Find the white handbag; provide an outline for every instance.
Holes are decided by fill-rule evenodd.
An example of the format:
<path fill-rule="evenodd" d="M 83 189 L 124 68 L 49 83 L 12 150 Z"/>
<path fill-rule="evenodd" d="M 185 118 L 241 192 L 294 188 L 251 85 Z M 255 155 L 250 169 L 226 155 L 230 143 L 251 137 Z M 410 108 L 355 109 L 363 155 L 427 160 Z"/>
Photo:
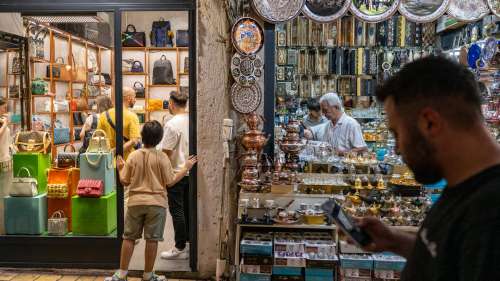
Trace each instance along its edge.
<path fill-rule="evenodd" d="M 105 79 L 103 75 L 93 74 L 94 75 L 89 75 L 89 84 L 92 85 L 96 86 L 101 85 L 105 85 Z"/>
<path fill-rule="evenodd" d="M 54 111 L 57 112 L 69 112 L 69 102 L 66 100 L 59 100 L 61 101 L 55 100 L 54 103 Z"/>
<path fill-rule="evenodd" d="M 48 225 L 47 223 L 48 231 L 48 235 L 63 236 L 67 234 L 68 232 L 68 218 L 67 218 L 62 210 L 61 210 L 54 212 L 50 218 L 48 220 Z"/>
<path fill-rule="evenodd" d="M 37 191 L 38 184 L 37 180 L 31 177 L 31 175 L 29 171 L 26 167 L 22 167 L 18 172 L 17 177 L 13 178 L 11 189 L 9 195 L 13 197 L 33 197 L 38 195 L 38 189 Z M 27 171 L 27 177 L 21 177 L 21 171 Z"/>

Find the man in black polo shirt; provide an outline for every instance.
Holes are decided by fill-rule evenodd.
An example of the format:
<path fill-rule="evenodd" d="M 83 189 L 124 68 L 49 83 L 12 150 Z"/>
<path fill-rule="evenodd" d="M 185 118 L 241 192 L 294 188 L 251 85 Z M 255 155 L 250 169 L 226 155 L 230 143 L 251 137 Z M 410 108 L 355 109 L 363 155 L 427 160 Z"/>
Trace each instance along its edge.
<path fill-rule="evenodd" d="M 428 57 L 409 64 L 378 89 L 377 98 L 383 102 L 388 118 L 388 125 L 397 140 L 397 147 L 404 160 L 413 171 L 417 180 L 422 183 L 432 183 L 444 178 L 449 182 L 442 195 L 428 213 L 417 235 L 404 233 L 390 229 L 374 218 L 361 218 L 359 224 L 375 241 L 365 249 L 371 251 L 391 251 L 407 258 L 407 264 L 402 276 L 402 280 L 474 280 L 481 281 L 500 280 L 500 147 L 489 132 L 482 117 L 478 87 L 473 74 L 465 68 L 442 57 Z"/>

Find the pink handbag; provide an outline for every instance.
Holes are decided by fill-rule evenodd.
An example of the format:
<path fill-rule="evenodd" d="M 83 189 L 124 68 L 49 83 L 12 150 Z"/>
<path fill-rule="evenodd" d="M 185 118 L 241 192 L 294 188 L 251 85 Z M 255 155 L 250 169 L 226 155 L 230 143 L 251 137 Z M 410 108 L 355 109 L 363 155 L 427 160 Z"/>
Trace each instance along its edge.
<path fill-rule="evenodd" d="M 88 179 L 82 179 L 78 181 L 77 191 L 77 195 L 81 197 L 93 197 L 97 198 L 102 196 L 104 192 L 104 185 L 102 180 Z"/>

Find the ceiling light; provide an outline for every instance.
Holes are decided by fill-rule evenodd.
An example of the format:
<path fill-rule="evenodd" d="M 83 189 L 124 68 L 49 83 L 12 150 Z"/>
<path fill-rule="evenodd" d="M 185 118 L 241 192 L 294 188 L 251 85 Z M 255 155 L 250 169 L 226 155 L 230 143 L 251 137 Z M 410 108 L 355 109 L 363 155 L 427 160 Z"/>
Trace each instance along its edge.
<path fill-rule="evenodd" d="M 27 18 L 33 21 L 41 23 L 99 23 L 104 21 L 99 17 L 98 17 L 96 13 L 84 14 L 79 14 L 65 13 L 63 14 L 22 14 L 22 16 Z"/>

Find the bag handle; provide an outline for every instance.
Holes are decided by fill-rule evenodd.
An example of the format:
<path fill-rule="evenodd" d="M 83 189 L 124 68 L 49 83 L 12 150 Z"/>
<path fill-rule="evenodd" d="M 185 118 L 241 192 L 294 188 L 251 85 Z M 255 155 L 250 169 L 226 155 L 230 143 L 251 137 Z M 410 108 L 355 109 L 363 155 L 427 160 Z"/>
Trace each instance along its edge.
<path fill-rule="evenodd" d="M 136 29 L 136 28 L 133 24 L 129 24 L 128 26 L 127 24 L 126 31 L 127 32 L 137 32 Z M 133 31 L 129 31 L 130 26 L 131 27 L 133 28 Z"/>
<path fill-rule="evenodd" d="M 28 168 L 24 167 L 21 167 L 18 172 L 17 175 L 17 177 L 20 177 L 21 176 L 21 172 L 24 171 L 26 171 L 29 178 L 30 176 L 31 178 L 31 174 Z"/>
<path fill-rule="evenodd" d="M 102 153 L 98 153 L 98 157 L 96 161 L 93 161 L 89 159 L 89 153 L 85 153 L 85 157 L 90 166 L 94 167 L 94 168 L 98 167 L 103 155 Z"/>
<path fill-rule="evenodd" d="M 132 66 L 136 66 L 138 63 L 141 68 L 143 66 L 141 61 L 134 61 Z"/>
<path fill-rule="evenodd" d="M 133 84 L 134 89 L 135 87 L 136 89 L 136 84 L 139 84 L 143 89 L 144 87 L 144 86 L 141 82 L 137 81 Z"/>
<path fill-rule="evenodd" d="M 72 149 L 71 153 L 72 152 L 76 152 L 76 147 L 75 149 L 74 145 L 70 144 L 66 144 L 64 147 L 63 152 L 66 152 L 66 148 L 69 147 L 73 148 Z"/>
<path fill-rule="evenodd" d="M 59 219 L 66 218 L 65 214 L 63 210 L 59 210 L 55 212 L 54 212 L 51 217 L 53 219 Z"/>
<path fill-rule="evenodd" d="M 65 62 L 64 63 L 64 58 L 62 57 L 58 57 L 55 59 L 55 63 L 58 63 L 58 61 L 63 61 L 59 64 L 64 64 Z"/>
<path fill-rule="evenodd" d="M 161 60 L 167 60 L 166 55 L 162 55 L 160 59 Z"/>
<path fill-rule="evenodd" d="M 107 136 L 105 132 L 106 131 L 104 131 L 101 129 L 96 129 L 93 133 L 91 137 L 94 138 L 94 137 L 98 137 L 99 135 L 106 138 Z"/>

